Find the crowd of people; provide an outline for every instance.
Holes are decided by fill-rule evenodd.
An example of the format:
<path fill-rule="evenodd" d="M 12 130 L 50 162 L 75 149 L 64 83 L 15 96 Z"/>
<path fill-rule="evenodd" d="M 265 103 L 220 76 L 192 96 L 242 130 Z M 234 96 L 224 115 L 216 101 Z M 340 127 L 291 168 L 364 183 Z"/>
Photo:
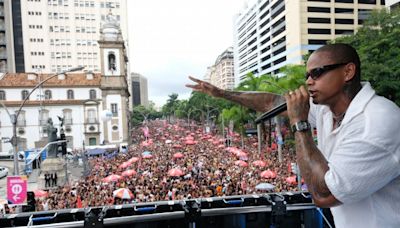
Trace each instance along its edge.
<path fill-rule="evenodd" d="M 290 164 L 295 161 L 295 153 L 289 148 L 283 147 L 283 161 L 279 163 L 276 148 L 263 148 L 263 153 L 259 153 L 257 149 L 257 139 L 253 136 L 244 138 L 244 148 L 242 148 L 239 134 L 232 134 L 232 145 L 227 148 L 226 142 L 220 135 L 204 134 L 202 126 L 192 126 L 190 130 L 183 122 L 168 124 L 164 121 L 154 121 L 147 124 L 148 129 L 137 128 L 132 133 L 133 143 L 128 150 L 113 157 L 100 156 L 89 158 L 90 174 L 71 185 L 49 190 L 47 197 L 36 199 L 36 211 L 108 205 L 169 200 L 178 200 L 196 198 L 261 193 L 266 191 L 256 189 L 256 184 L 268 182 L 276 187 L 271 191 L 297 191 L 297 185 L 293 183 L 288 183 L 286 178 L 293 175 L 290 170 Z M 121 197 L 115 196 L 114 191 L 123 187 L 131 192 L 130 197 Z M 260 175 L 264 170 L 269 170 L 276 174 L 276 177 L 266 178 Z M 257 166 L 252 163 L 258 160 L 262 160 L 266 166 Z M 168 173 L 172 169 L 180 170 L 181 173 L 175 174 Z M 127 170 L 134 170 L 128 175 L 122 175 Z M 233 148 L 242 153 L 239 155 L 232 152 Z M 115 174 L 114 179 L 108 177 Z M 180 156 L 174 157 L 177 152 Z"/>

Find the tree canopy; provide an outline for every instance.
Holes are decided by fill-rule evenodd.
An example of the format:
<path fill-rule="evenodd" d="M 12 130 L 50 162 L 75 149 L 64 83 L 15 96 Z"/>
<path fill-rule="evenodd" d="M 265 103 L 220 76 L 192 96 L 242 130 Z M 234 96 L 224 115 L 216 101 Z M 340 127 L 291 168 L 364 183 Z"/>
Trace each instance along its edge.
<path fill-rule="evenodd" d="M 377 93 L 384 96 L 400 105 L 400 38 L 400 10 L 396 10 L 389 12 L 385 9 L 378 11 L 373 11 L 369 18 L 365 21 L 363 25 L 356 34 L 338 38 L 333 41 L 335 43 L 347 43 L 353 46 L 357 51 L 360 56 L 361 63 L 361 76 L 363 81 L 369 81 L 375 89 Z"/>

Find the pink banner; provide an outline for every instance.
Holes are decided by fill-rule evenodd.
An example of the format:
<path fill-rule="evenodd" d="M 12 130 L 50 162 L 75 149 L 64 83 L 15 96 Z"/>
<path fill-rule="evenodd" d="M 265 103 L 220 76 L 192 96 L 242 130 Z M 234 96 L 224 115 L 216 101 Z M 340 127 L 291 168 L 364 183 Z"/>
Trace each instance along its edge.
<path fill-rule="evenodd" d="M 27 176 L 8 176 L 7 179 L 7 198 L 9 203 L 11 204 L 22 205 L 26 205 L 27 203 Z"/>

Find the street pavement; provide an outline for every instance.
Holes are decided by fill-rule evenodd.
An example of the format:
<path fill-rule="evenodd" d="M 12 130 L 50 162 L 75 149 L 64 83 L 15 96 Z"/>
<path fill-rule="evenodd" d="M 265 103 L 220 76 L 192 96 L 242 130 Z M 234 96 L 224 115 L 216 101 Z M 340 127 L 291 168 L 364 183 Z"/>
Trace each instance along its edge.
<path fill-rule="evenodd" d="M 83 169 L 83 167 L 78 165 L 77 162 L 71 162 L 73 161 L 69 162 L 68 163 L 67 168 L 68 170 L 70 183 L 73 183 L 80 179 L 82 175 Z M 38 189 L 38 184 L 37 184 L 40 173 L 40 169 L 34 169 L 28 178 L 28 191 L 32 191 L 36 189 Z M 6 199 L 7 195 L 7 179 L 8 178 L 4 177 L 0 179 L 0 199 Z M 11 160 L 0 160 L 0 166 L 5 167 L 7 167 L 9 170 L 8 176 L 13 176 L 13 161 Z M 23 173 L 23 168 L 24 163 L 23 162 L 19 162 L 21 176 Z"/>

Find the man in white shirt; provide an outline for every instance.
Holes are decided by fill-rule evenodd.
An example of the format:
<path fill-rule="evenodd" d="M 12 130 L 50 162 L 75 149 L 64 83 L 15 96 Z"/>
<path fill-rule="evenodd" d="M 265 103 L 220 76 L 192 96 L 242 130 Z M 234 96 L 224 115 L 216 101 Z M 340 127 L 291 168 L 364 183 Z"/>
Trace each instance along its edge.
<path fill-rule="evenodd" d="M 361 64 L 357 53 L 351 46 L 344 44 L 331 44 L 322 47 L 314 52 L 308 60 L 306 78 L 307 89 L 303 86 L 296 90 L 285 94 L 289 119 L 295 134 L 297 159 L 303 176 L 316 205 L 320 207 L 330 207 L 333 215 L 336 227 L 400 227 L 400 141 L 398 135 L 400 128 L 400 108 L 386 98 L 378 96 L 368 83 L 361 83 Z M 248 93 L 223 91 L 205 82 L 192 78 L 197 84 L 187 86 L 197 91 L 203 92 L 216 97 L 223 97 L 258 111 L 265 112 L 283 101 L 279 95 L 268 93 Z M 318 147 L 314 142 L 311 132 L 312 125 L 317 127 L 318 141 Z"/>

